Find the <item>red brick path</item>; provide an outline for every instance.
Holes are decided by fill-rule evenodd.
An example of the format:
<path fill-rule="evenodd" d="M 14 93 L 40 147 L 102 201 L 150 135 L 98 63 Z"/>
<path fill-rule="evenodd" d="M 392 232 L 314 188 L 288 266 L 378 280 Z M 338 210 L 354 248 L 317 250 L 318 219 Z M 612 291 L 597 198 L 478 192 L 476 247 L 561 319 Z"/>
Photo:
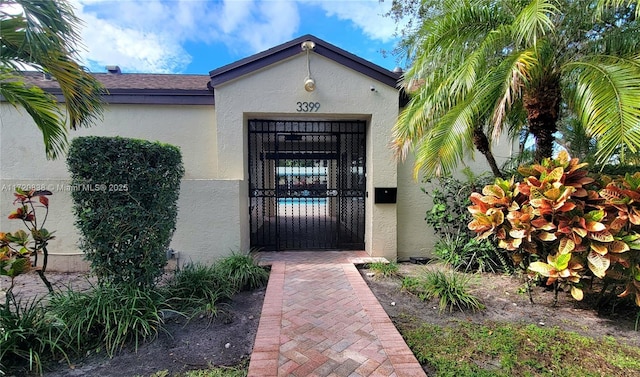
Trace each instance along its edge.
<path fill-rule="evenodd" d="M 272 266 L 258 330 L 250 362 L 248 376 L 253 377 L 286 376 L 353 376 L 426 376 L 421 367 L 353 264 L 371 259 L 363 252 L 319 252 L 306 252 L 260 253 L 261 262 Z"/>

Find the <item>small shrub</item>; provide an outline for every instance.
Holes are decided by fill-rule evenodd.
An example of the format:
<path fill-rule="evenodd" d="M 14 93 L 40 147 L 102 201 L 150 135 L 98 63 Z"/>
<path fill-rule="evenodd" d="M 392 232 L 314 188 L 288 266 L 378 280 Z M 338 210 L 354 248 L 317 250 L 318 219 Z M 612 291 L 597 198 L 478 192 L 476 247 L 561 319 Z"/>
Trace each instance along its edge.
<path fill-rule="evenodd" d="M 263 286 L 267 283 L 269 276 L 269 272 L 264 268 L 258 265 L 254 257 L 249 254 L 237 254 L 235 253 L 230 256 L 222 259 L 216 263 L 221 272 L 222 276 L 227 277 L 237 291 L 248 290 L 252 290 Z"/>
<path fill-rule="evenodd" d="M 64 324 L 49 313 L 39 299 L 35 298 L 23 303 L 11 299 L 0 312 L 0 371 L 17 371 L 17 369 L 25 369 L 42 374 L 42 363 L 48 359 L 57 358 L 67 358 L 66 351 L 68 344 L 63 334 Z"/>
<path fill-rule="evenodd" d="M 6 233 L 0 232 L 0 274 L 10 278 L 11 282 L 7 292 L 7 297 L 12 297 L 15 277 L 34 269 L 50 292 L 53 292 L 53 288 L 45 275 L 48 262 L 48 242 L 54 238 L 53 233 L 44 228 L 49 212 L 49 197 L 52 193 L 46 190 L 24 190 L 16 188 L 14 204 L 19 205 L 8 217 L 9 219 L 20 220 L 29 232 L 19 230 L 12 233 Z M 39 264 L 39 255 L 42 254 L 42 260 Z"/>
<path fill-rule="evenodd" d="M 50 310 L 66 324 L 66 332 L 78 351 L 104 348 L 109 357 L 113 357 L 115 353 L 128 343 L 132 341 L 136 349 L 145 340 L 155 338 L 159 331 L 163 329 L 164 322 L 162 312 L 164 305 L 163 297 L 154 290 L 143 290 L 133 285 L 104 283 L 93 287 L 89 291 L 79 292 L 69 290 L 51 297 Z"/>
<path fill-rule="evenodd" d="M 154 285 L 167 262 L 166 254 L 176 223 L 180 182 L 184 172 L 180 150 L 176 147 L 159 143 L 115 137 L 80 137 L 73 140 L 70 147 L 67 162 L 72 178 L 72 194 L 77 225 L 82 235 L 80 246 L 100 282 L 134 283 L 140 286 Z"/>
<path fill-rule="evenodd" d="M 547 158 L 540 163 L 521 167 L 519 172 L 523 178 L 506 180 L 496 179 L 495 184 L 485 186 L 481 193 L 474 193 L 469 197 L 473 204 L 468 209 L 474 218 L 467 227 L 477 233 L 479 239 L 490 238 L 498 242 L 498 246 L 508 252 L 515 264 L 527 269 L 532 276 L 538 275 L 546 277 L 546 284 L 554 287 L 554 306 L 557 302 L 559 289 L 565 285 L 576 300 L 583 300 L 585 284 L 581 281 L 584 277 L 601 279 L 604 283 L 602 295 L 610 284 L 624 289 L 617 297 L 629 297 L 640 307 L 640 224 L 640 173 L 627 174 L 623 177 L 589 176 L 587 165 L 563 151 L 554 159 Z"/>
<path fill-rule="evenodd" d="M 439 299 L 439 308 L 441 313 L 448 308 L 451 312 L 455 307 L 462 311 L 466 309 L 478 310 L 484 308 L 478 298 L 468 292 L 468 286 L 470 278 L 462 274 L 455 272 L 446 273 L 441 271 L 428 271 L 420 278 L 408 278 L 403 281 L 403 288 L 417 295 L 420 299 L 424 300 Z"/>
<path fill-rule="evenodd" d="M 456 271 L 473 272 L 490 272 L 494 273 L 503 272 L 510 272 L 514 269 L 509 261 L 495 245 L 487 240 L 476 240 L 475 238 L 467 239 L 467 236 L 448 236 L 444 237 L 437 242 L 434 248 L 434 253 L 438 259 L 448 264 Z"/>
<path fill-rule="evenodd" d="M 468 168 L 462 171 L 466 176 L 467 180 L 462 180 L 449 176 L 440 177 L 431 180 L 427 180 L 423 183 L 433 187 L 431 190 L 423 187 L 423 191 L 432 198 L 433 207 L 426 214 L 425 220 L 441 238 L 449 235 L 462 235 L 466 234 L 473 235 L 468 230 L 466 226 L 472 216 L 466 211 L 466 207 L 471 204 L 469 197 L 472 192 L 477 192 L 489 181 L 487 177 L 483 176 L 475 176 Z"/>
<path fill-rule="evenodd" d="M 466 176 L 467 180 L 461 180 L 450 176 L 437 178 L 437 182 L 429 180 L 424 183 L 433 183 L 433 190 L 422 189 L 432 199 L 433 206 L 426 214 L 425 220 L 434 230 L 440 238 L 434 249 L 434 254 L 443 261 L 451 265 L 454 269 L 467 272 L 475 271 L 508 272 L 513 272 L 513 265 L 510 259 L 505 257 L 502 251 L 497 248 L 494 242 L 477 242 L 474 238 L 476 234 L 468 229 L 467 224 L 472 220 L 472 215 L 466 209 L 471 203 L 470 197 L 472 193 L 480 191 L 483 185 L 489 181 L 489 177 L 482 175 L 477 177 L 467 168 L 463 172 Z"/>
<path fill-rule="evenodd" d="M 399 269 L 397 262 L 384 262 L 378 261 L 368 264 L 368 268 L 374 272 L 376 276 L 389 277 L 397 276 Z"/>
<path fill-rule="evenodd" d="M 236 289 L 232 281 L 225 276 L 219 266 L 215 265 L 207 265 L 200 263 L 190 263 L 185 265 L 172 276 L 161 289 L 161 291 L 166 300 L 167 304 L 173 309 L 183 312 L 188 312 L 195 313 L 205 311 L 216 314 L 217 308 L 220 301 L 228 300 L 235 293 Z"/>

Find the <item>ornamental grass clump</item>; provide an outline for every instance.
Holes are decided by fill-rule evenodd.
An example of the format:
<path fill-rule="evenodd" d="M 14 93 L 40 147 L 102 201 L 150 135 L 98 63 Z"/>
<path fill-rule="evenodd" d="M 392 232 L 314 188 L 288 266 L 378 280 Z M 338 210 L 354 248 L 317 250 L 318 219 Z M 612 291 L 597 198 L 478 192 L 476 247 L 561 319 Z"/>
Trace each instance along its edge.
<path fill-rule="evenodd" d="M 368 268 L 374 272 L 375 276 L 380 276 L 385 278 L 397 276 L 399 273 L 399 265 L 395 262 L 389 262 L 377 261 L 368 264 Z"/>
<path fill-rule="evenodd" d="M 197 314 L 204 311 L 213 315 L 217 314 L 220 305 L 229 300 L 235 294 L 244 290 L 251 290 L 265 286 L 270 273 L 264 268 L 258 265 L 254 257 L 249 254 L 239 254 L 235 253 L 212 264 L 190 263 L 185 265 L 175 272 L 173 276 L 159 289 L 166 300 L 167 305 L 173 309 L 186 313 Z"/>
<path fill-rule="evenodd" d="M 493 237 L 498 240 L 498 246 L 507 251 L 515 263 L 531 273 L 546 277 L 546 284 L 554 286 L 556 304 L 558 290 L 565 285 L 577 301 L 584 298 L 584 277 L 593 277 L 606 280 L 605 289 L 610 283 L 623 288 L 617 292 L 619 297 L 630 296 L 640 307 L 640 173 L 627 174 L 623 177 L 589 176 L 585 164 L 570 158 L 566 152 L 561 152 L 556 159 L 546 159 L 541 163 L 519 168 L 519 172 L 523 177 L 522 181 L 497 179 L 494 184 L 485 186 L 481 193 L 473 193 L 470 198 L 473 204 L 468 208 L 474 219 L 467 225 L 482 239 Z"/>
<path fill-rule="evenodd" d="M 220 302 L 230 299 L 236 291 L 234 284 L 223 273 L 219 266 L 214 264 L 192 263 L 188 263 L 175 272 L 173 276 L 160 288 L 160 291 L 165 298 L 168 306 L 175 310 L 186 313 L 196 314 L 204 311 L 216 315 Z"/>
<path fill-rule="evenodd" d="M 255 258 L 249 253 L 246 254 L 235 253 L 220 260 L 216 263 L 216 267 L 219 269 L 222 276 L 230 281 L 236 291 L 251 290 L 264 286 L 267 282 L 269 277 L 269 272 L 264 268 L 259 266 Z"/>
<path fill-rule="evenodd" d="M 484 306 L 476 296 L 469 292 L 469 285 L 471 282 L 471 276 L 453 271 L 446 272 L 438 270 L 426 271 L 420 277 L 404 277 L 402 283 L 402 288 L 407 291 L 415 295 L 420 299 L 424 301 L 437 299 L 439 303 L 439 310 L 442 314 L 448 308 L 450 312 L 456 309 L 463 311 L 469 309 L 473 311 L 484 309 Z"/>
<path fill-rule="evenodd" d="M 0 312 L 0 372 L 11 370 L 17 373 L 29 371 L 42 374 L 43 364 L 47 361 L 54 360 L 67 359 L 67 353 L 69 349 L 69 338 L 65 336 L 64 328 L 66 324 L 48 311 L 41 299 L 33 298 L 23 302 L 13 298 L 7 299 L 6 305 Z"/>
<path fill-rule="evenodd" d="M 49 307 L 51 314 L 65 323 L 65 335 L 70 341 L 74 350 L 95 350 L 104 349 L 109 357 L 112 357 L 126 345 L 132 343 L 137 351 L 138 347 L 143 341 L 153 339 L 164 329 L 164 320 L 163 313 L 167 309 L 163 296 L 153 289 L 144 289 L 128 284 L 118 284 L 104 283 L 95 286 L 84 292 L 69 290 L 51 296 Z"/>

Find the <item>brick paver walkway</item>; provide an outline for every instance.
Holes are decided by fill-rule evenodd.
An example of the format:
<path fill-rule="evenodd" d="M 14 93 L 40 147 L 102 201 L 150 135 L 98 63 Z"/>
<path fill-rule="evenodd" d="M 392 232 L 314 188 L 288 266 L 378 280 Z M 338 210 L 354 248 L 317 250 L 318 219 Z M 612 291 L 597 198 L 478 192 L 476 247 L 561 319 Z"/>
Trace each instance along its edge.
<path fill-rule="evenodd" d="M 413 377 L 426 375 L 378 301 L 358 272 L 354 264 L 370 260 L 365 252 L 319 252 L 296 252 L 260 253 L 261 263 L 271 265 L 271 271 L 248 373 L 249 377 L 290 376 L 408 376 Z"/>

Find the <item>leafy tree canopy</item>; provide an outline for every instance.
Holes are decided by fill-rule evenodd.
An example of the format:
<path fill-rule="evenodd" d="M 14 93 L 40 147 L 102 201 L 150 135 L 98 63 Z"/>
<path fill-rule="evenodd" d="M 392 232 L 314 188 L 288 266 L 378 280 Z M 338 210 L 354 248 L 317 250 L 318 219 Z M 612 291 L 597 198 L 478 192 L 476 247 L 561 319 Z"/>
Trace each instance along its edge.
<path fill-rule="evenodd" d="M 623 161 L 626 152 L 640 151 L 640 31 L 638 20 L 638 0 L 486 0 L 440 1 L 396 0 L 390 14 L 397 19 L 410 18 L 412 28 L 404 32 L 401 46 L 410 65 L 403 79 L 403 87 L 411 96 L 410 102 L 402 112 L 394 128 L 393 145 L 398 156 L 404 159 L 411 150 L 416 154 L 415 174 L 437 175 L 451 172 L 473 149 L 474 130 L 481 129 L 495 139 L 506 129 L 516 135 L 524 124 L 536 140 L 536 161 L 551 156 L 553 143 L 558 121 L 565 113 L 575 117 L 587 134 L 597 139 L 597 161 L 609 161 L 614 154 Z"/>

